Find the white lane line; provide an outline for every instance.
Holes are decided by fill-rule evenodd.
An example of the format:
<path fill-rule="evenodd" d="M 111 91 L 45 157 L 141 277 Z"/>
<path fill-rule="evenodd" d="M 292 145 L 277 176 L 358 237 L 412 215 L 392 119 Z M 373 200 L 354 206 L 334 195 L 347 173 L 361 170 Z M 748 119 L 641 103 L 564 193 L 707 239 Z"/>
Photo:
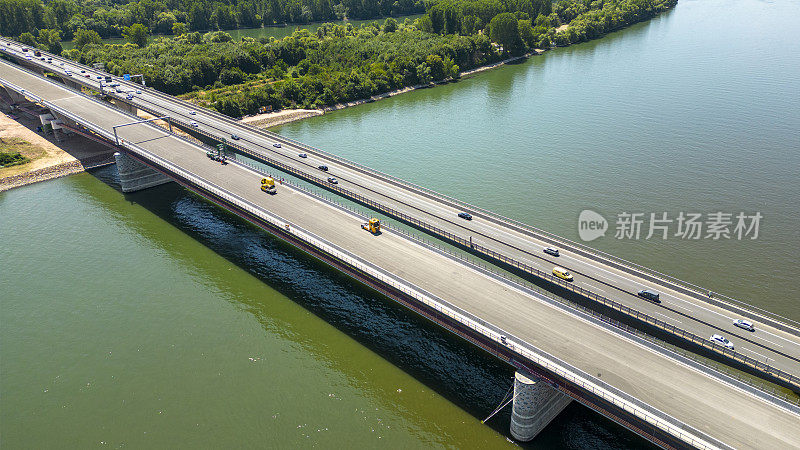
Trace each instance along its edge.
<path fill-rule="evenodd" d="M 671 321 L 676 321 L 674 322 L 682 323 L 681 321 L 670 316 L 660 313 L 656 312 L 652 312 L 652 314 L 654 314 L 659 315 L 668 319 Z"/>
<path fill-rule="evenodd" d="M 783 337 L 767 331 L 761 330 L 757 330 L 757 331 L 765 333 L 775 337 L 782 340 L 789 342 L 793 344 L 795 344 L 797 343 L 793 341 L 785 338 Z"/>
<path fill-rule="evenodd" d="M 757 338 L 765 341 L 782 348 L 783 346 L 774 342 L 759 336 L 754 336 L 752 337 Z"/>
<path fill-rule="evenodd" d="M 693 307 L 700 308 L 714 314 L 724 317 L 729 320 L 733 321 L 734 319 L 716 311 L 714 311 L 694 303 L 681 299 L 680 298 L 668 295 L 664 296 L 667 297 L 687 303 L 693 306 Z M 691 311 L 690 308 L 689 311 Z"/>
<path fill-rule="evenodd" d="M 770 358 L 765 355 L 763 355 L 759 353 L 744 347 L 740 347 L 744 350 L 746 350 L 752 353 L 760 356 L 766 359 L 767 360 L 775 360 L 772 358 Z"/>

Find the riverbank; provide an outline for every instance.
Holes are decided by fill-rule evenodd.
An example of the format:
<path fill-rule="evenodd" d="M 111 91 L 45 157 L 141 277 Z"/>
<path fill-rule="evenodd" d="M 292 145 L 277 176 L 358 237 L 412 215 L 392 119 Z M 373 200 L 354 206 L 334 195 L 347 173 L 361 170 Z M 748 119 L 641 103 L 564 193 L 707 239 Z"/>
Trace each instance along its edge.
<path fill-rule="evenodd" d="M 340 103 L 320 109 L 285 109 L 280 111 L 244 117 L 240 119 L 242 123 L 265 129 L 321 115 L 327 112 L 335 111 L 377 101 L 383 99 L 392 97 L 419 89 L 425 89 L 434 87 L 440 84 L 445 84 L 457 81 L 451 78 L 437 83 L 421 84 L 402 88 L 361 99 Z M 530 57 L 543 54 L 546 50 L 540 49 L 535 49 L 525 54 L 509 58 L 459 73 L 459 79 L 467 78 L 488 70 L 500 67 L 507 64 L 525 60 Z"/>
<path fill-rule="evenodd" d="M 24 164 L 0 168 L 0 192 L 38 182 L 45 181 L 85 171 L 84 170 L 113 162 L 113 150 L 100 144 L 78 136 L 64 137 L 60 142 L 55 140 L 52 134 L 43 136 L 35 131 L 39 123 L 36 119 L 22 115 L 0 113 L 0 140 L 12 140 L 29 144 L 19 147 L 24 149 L 21 154 L 31 160 Z"/>

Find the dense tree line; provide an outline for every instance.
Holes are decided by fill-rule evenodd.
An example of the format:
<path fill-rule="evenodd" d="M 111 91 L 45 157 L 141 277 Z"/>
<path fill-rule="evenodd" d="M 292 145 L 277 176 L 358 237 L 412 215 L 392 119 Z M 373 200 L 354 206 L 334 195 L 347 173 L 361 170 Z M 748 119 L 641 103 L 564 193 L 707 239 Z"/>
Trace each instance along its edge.
<path fill-rule="evenodd" d="M 102 44 L 100 31 L 84 26 L 71 30 L 76 48 L 62 52 L 60 40 L 63 30 L 53 18 L 75 6 L 71 0 L 53 0 L 44 7 L 32 0 L 0 0 L 0 4 L 27 5 L 19 17 L 47 24 L 50 28 L 27 28 L 19 34 L 20 41 L 87 63 L 104 62 L 108 71 L 120 75 L 124 73 L 143 74 L 149 85 L 170 94 L 184 95 L 200 104 L 232 116 L 251 114 L 264 107 L 319 107 L 365 98 L 399 88 L 457 78 L 460 72 L 536 48 L 544 49 L 589 40 L 621 27 L 647 19 L 675 5 L 678 0 L 562 0 L 554 4 L 546 0 L 427 0 L 425 15 L 413 21 L 407 18 L 402 24 L 392 18 L 360 26 L 325 24 L 313 33 L 303 29 L 286 38 L 244 38 L 236 42 L 225 31 L 202 33 L 190 30 L 209 24 L 197 25 L 191 18 L 192 7 L 215 8 L 219 3 L 191 3 L 190 12 L 170 24 L 175 38 L 159 37 L 147 44 L 153 24 L 154 0 L 141 0 L 117 5 L 115 10 L 131 11 L 148 2 L 148 14 L 136 15 L 138 21 L 119 29 L 129 44 Z M 220 27 L 221 16 L 207 9 L 201 16 Z M 379 1 L 370 13 L 383 14 Z M 263 21 L 262 9 L 256 9 L 255 17 Z M 229 7 L 238 7 L 246 3 L 225 3 Z M 188 0 L 166 0 L 182 5 Z M 238 13 L 233 16 L 237 22 L 245 16 Z M 267 0 L 263 5 L 287 0 Z"/>
<path fill-rule="evenodd" d="M 59 31 L 63 38 L 70 40 L 78 29 L 94 30 L 102 37 L 121 36 L 125 28 L 138 23 L 146 26 L 152 34 L 172 34 L 176 24 L 190 31 L 222 30 L 249 27 L 256 27 L 287 23 L 304 23 L 346 18 L 363 19 L 425 12 L 423 0 L 219 0 L 215 1 L 197 0 L 79 0 L 0 0 L 0 36 L 18 36 L 25 32 L 35 34 L 40 29 L 53 29 Z"/>
<path fill-rule="evenodd" d="M 486 36 L 437 35 L 418 30 L 408 21 L 402 24 L 390 18 L 381 25 L 376 22 L 357 28 L 350 25 L 326 24 L 313 33 L 303 29 L 281 40 L 244 38 L 234 42 L 228 34 L 220 31 L 204 34 L 186 33 L 176 38 L 157 38 L 148 46 L 88 43 L 63 53 L 86 64 L 105 62 L 107 70 L 118 75 L 125 73 L 142 73 L 150 86 L 171 94 L 187 94 L 200 103 L 232 116 L 255 113 L 262 107 L 320 107 L 367 97 L 397 88 L 458 77 L 460 70 L 471 68 L 497 60 L 499 56 Z"/>
<path fill-rule="evenodd" d="M 419 26 L 422 30 L 442 34 L 459 34 L 466 35 L 485 32 L 509 54 L 518 54 L 533 48 L 546 49 L 554 45 L 561 46 L 593 39 L 618 28 L 651 18 L 657 14 L 674 6 L 678 0 L 562 0 L 554 4 L 549 0 L 428 0 L 426 13 L 419 21 Z M 569 25 L 562 30 L 558 28 L 563 25 Z"/>

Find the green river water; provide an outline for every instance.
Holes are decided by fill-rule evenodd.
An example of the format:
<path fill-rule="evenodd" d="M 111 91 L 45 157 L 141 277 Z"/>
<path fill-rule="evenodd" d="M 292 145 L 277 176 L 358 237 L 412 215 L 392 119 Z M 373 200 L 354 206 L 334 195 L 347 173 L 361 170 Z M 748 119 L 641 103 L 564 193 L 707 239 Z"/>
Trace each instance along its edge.
<path fill-rule="evenodd" d="M 341 448 L 507 448 L 508 410 L 481 425 L 509 388 L 513 371 L 378 295 L 173 184 L 133 194 L 121 194 L 114 166 L 0 194 L 0 444 L 4 448 L 179 448 L 196 447 Z M 800 155 L 800 2 L 682 1 L 673 11 L 600 40 L 563 49 L 449 85 L 419 91 L 283 126 L 278 132 L 572 239 L 577 239 L 577 216 L 582 209 L 594 209 L 612 221 L 618 212 L 760 212 L 764 215 L 757 240 L 615 240 L 613 230 L 590 245 L 800 320 L 796 289 Z M 529 448 L 640 448 L 648 444 L 596 414 L 573 403 Z"/>

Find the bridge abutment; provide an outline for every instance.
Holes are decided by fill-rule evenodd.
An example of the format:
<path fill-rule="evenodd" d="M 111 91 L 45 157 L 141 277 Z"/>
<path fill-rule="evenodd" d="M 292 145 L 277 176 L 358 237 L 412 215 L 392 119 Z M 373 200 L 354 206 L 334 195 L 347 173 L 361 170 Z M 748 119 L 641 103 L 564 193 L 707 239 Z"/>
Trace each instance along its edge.
<path fill-rule="evenodd" d="M 534 379 L 527 375 L 516 371 L 514 385 L 514 392 L 510 430 L 511 434 L 515 439 L 525 442 L 532 440 L 543 429 L 573 400 L 568 396 L 558 391 L 543 381 Z"/>
<path fill-rule="evenodd" d="M 126 154 L 117 151 L 114 155 L 122 187 L 122 191 L 126 193 L 138 191 L 170 182 L 172 179 L 161 173 L 135 160 Z"/>

